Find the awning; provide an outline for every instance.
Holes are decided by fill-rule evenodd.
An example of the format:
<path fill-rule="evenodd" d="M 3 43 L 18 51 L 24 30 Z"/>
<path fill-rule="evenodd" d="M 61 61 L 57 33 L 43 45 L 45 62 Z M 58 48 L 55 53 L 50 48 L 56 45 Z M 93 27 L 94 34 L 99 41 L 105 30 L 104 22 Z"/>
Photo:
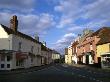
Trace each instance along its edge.
<path fill-rule="evenodd" d="M 16 54 L 16 59 L 20 60 L 21 59 L 27 59 L 28 57 L 28 55 L 26 53 L 18 52 Z"/>

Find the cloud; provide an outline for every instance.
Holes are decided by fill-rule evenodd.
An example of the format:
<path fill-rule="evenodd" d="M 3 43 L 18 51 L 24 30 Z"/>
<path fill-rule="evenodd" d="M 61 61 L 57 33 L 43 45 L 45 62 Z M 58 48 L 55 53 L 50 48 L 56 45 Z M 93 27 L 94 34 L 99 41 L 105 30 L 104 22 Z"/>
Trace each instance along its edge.
<path fill-rule="evenodd" d="M 54 10 L 58 12 L 62 13 L 62 15 L 59 23 L 57 27 L 60 28 L 62 28 L 74 22 L 72 21 L 75 20 L 80 11 L 80 4 L 78 0 L 63 0 L 59 2 L 59 5 L 55 6 Z"/>
<path fill-rule="evenodd" d="M 42 36 L 43 35 L 45 35 L 50 28 L 51 30 L 51 28 L 55 23 L 52 15 L 45 13 L 41 13 L 40 15 L 30 14 L 25 14 L 27 15 L 16 13 L 12 13 L 4 12 L 0 12 L 0 19 L 1 17 L 0 23 L 5 25 L 10 26 L 9 23 L 9 21 L 12 15 L 17 15 L 18 16 L 19 24 L 19 30 L 22 32 L 33 36 L 36 32 L 37 33 Z"/>
<path fill-rule="evenodd" d="M 110 13 L 109 9 L 110 10 L 109 6 L 110 2 L 110 0 L 104 1 L 106 0 L 94 0 L 90 1 L 92 0 L 89 1 L 85 0 L 86 4 L 81 1 L 83 0 L 61 0 L 57 6 L 55 6 L 54 10 L 61 13 L 62 15 L 60 19 L 59 24 L 57 24 L 57 28 L 72 27 L 74 27 L 71 25 L 75 24 L 75 21 L 80 18 L 84 19 L 85 20 L 90 20 L 86 22 L 86 25 L 85 23 L 82 25 L 86 26 L 91 27 L 90 25 L 95 23 L 96 24 L 98 25 L 93 25 L 95 26 L 99 25 L 98 23 L 100 23 L 100 26 L 103 25 L 107 25 L 105 24 L 109 23 L 110 20 L 109 15 L 110 17 Z"/>
<path fill-rule="evenodd" d="M 85 15 L 83 16 L 84 18 L 95 19 L 101 19 L 108 18 L 108 17 L 110 14 L 109 10 L 110 10 L 109 6 L 110 4 L 110 0 L 104 1 L 106 0 L 98 0 L 94 2 L 94 3 L 86 5 L 84 8 Z"/>
<path fill-rule="evenodd" d="M 0 9 L 7 10 L 14 10 L 15 12 L 15 10 L 23 12 L 32 11 L 34 6 L 35 6 L 35 0 L 0 0 Z"/>
<path fill-rule="evenodd" d="M 65 53 L 63 52 L 62 52 L 64 48 L 68 46 L 74 39 L 77 35 L 73 33 L 67 33 L 69 34 L 65 34 L 61 39 L 57 40 L 57 42 L 53 44 L 53 47 L 52 48 L 57 50 L 61 52 L 61 53 Z"/>

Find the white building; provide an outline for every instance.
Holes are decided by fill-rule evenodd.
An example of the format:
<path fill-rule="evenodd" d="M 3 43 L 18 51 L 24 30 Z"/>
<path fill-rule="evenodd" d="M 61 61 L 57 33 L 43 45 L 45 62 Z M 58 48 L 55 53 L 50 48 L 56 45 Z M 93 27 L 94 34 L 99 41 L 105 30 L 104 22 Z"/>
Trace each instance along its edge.
<path fill-rule="evenodd" d="M 8 70 L 20 68 L 28 68 L 34 66 L 40 66 L 42 62 L 42 56 L 44 55 L 41 55 L 41 45 L 42 43 L 38 41 L 40 40 L 36 39 L 35 39 L 29 36 L 18 31 L 18 23 L 17 16 L 13 16 L 13 17 L 10 22 L 11 22 L 10 28 L 7 27 L 3 25 L 0 25 L 0 70 Z"/>
<path fill-rule="evenodd" d="M 59 63 L 60 59 L 60 53 L 56 52 L 58 51 L 52 50 L 52 61 L 55 63 Z"/>

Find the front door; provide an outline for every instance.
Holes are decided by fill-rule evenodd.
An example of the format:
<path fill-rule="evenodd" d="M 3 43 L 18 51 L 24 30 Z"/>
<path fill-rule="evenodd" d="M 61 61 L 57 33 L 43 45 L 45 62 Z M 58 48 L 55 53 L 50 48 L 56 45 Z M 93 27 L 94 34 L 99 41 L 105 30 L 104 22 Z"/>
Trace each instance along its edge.
<path fill-rule="evenodd" d="M 89 55 L 86 55 L 86 63 L 88 66 L 89 62 Z"/>

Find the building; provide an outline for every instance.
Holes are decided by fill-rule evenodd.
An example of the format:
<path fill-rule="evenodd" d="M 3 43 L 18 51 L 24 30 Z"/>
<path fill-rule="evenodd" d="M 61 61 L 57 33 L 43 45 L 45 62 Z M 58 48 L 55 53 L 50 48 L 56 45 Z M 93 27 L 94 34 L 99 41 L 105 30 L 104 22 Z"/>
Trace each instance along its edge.
<path fill-rule="evenodd" d="M 82 34 L 77 46 L 77 53 L 78 59 L 78 63 L 85 64 L 94 64 L 94 58 L 96 49 L 95 48 L 95 40 L 93 36 L 92 38 L 93 30 L 86 29 L 82 32 L 84 33 Z"/>
<path fill-rule="evenodd" d="M 11 20 L 10 21 L 10 28 L 5 26 L 1 24 L 0 27 L 0 70 L 8 70 L 20 68 L 27 68 L 35 66 L 41 66 L 42 64 L 42 62 L 43 56 L 45 57 L 45 55 L 43 55 L 42 56 L 41 49 L 42 44 L 43 43 L 39 42 L 39 37 L 37 36 L 34 37 L 36 38 L 33 38 L 25 34 L 20 32 L 19 30 L 18 32 L 18 23 L 17 16 L 13 16 Z"/>
<path fill-rule="evenodd" d="M 60 61 L 60 57 L 61 59 L 60 54 L 61 53 L 56 52 L 58 51 L 52 50 L 52 59 L 53 63 L 59 63 Z"/>
<path fill-rule="evenodd" d="M 77 49 L 78 41 L 77 40 L 73 42 L 72 45 L 72 62 L 70 63 L 74 64 L 77 64 Z"/>
<path fill-rule="evenodd" d="M 72 45 L 69 46 L 67 52 L 68 50 L 68 54 L 66 56 L 65 54 L 66 61 L 68 64 L 72 64 L 72 55 L 73 57 L 72 52 Z"/>
<path fill-rule="evenodd" d="M 68 63 L 68 48 L 65 48 L 65 63 Z"/>
<path fill-rule="evenodd" d="M 101 67 L 104 68 L 109 68 L 110 66 L 110 28 L 105 27 L 100 31 L 99 35 L 100 39 L 98 43 L 97 44 L 97 57 L 101 58 L 100 61 L 101 59 L 100 64 L 101 62 Z"/>

